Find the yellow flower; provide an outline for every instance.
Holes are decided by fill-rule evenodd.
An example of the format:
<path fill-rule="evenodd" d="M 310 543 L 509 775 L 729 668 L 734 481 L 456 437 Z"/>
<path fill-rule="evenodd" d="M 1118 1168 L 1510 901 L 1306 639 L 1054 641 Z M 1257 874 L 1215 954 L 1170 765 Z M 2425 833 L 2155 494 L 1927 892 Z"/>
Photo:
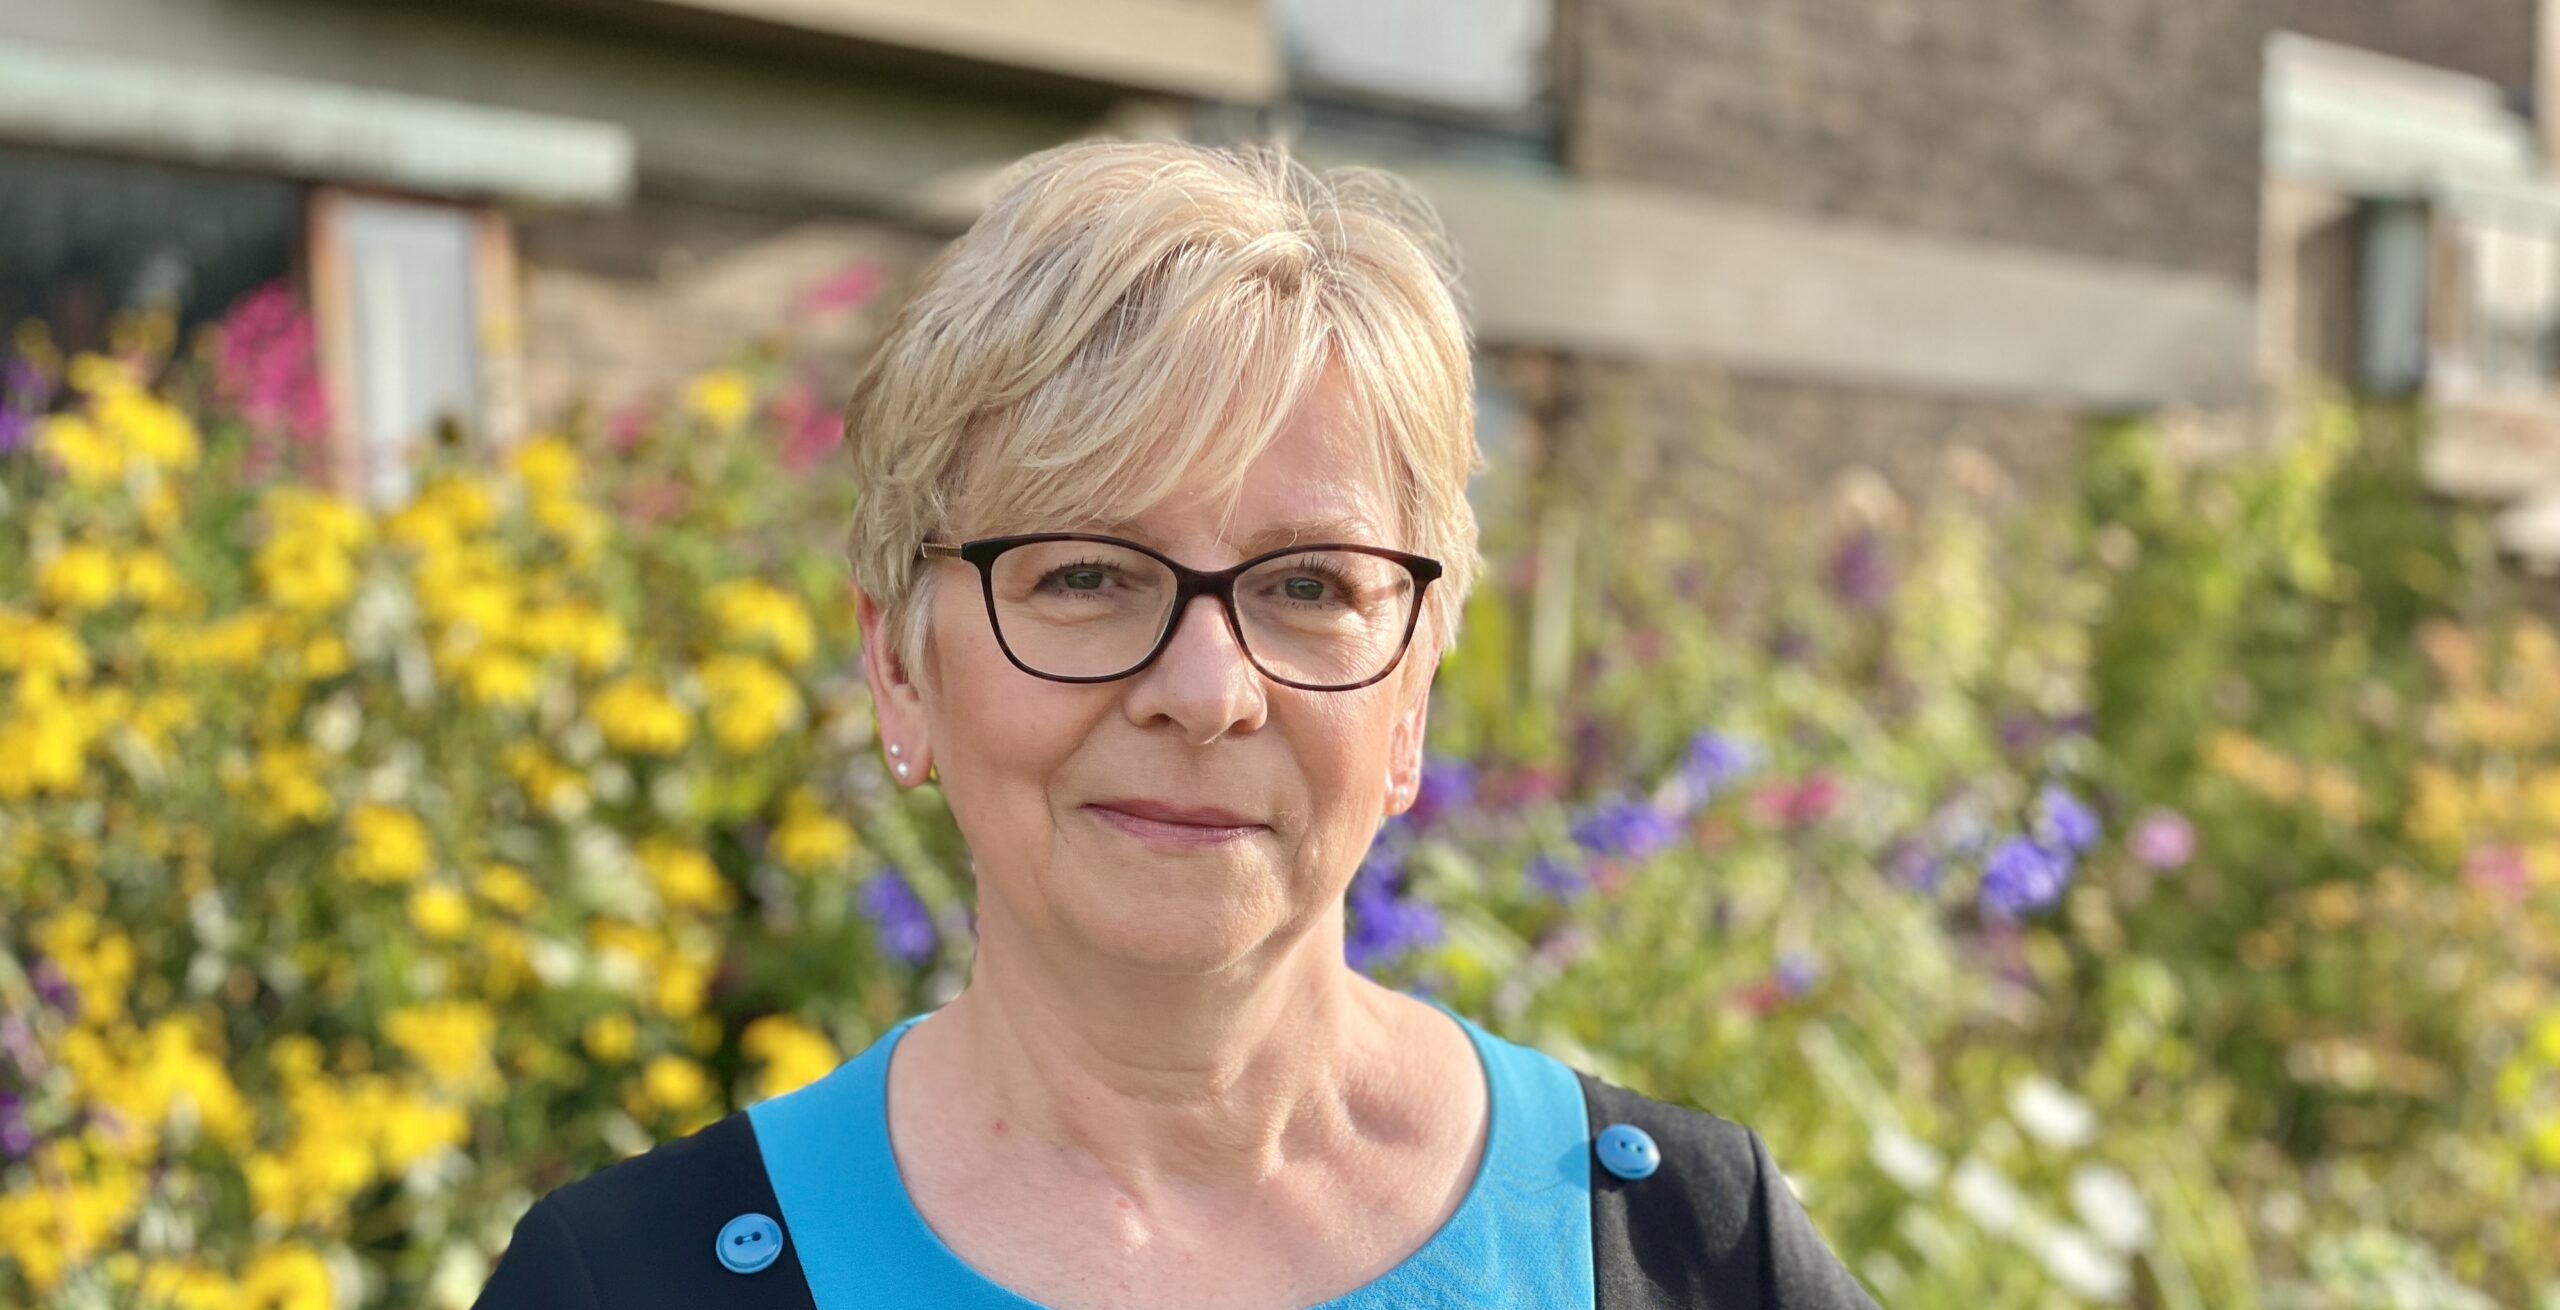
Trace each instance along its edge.
<path fill-rule="evenodd" d="M 631 1057 L 636 1041 L 636 1025 L 628 1014 L 615 1011 L 596 1016 L 585 1025 L 582 1032 L 582 1045 L 591 1057 L 605 1063 L 619 1063 Z"/>
<path fill-rule="evenodd" d="M 387 885 L 414 881 L 426 871 L 433 857 L 426 828 L 414 815 L 392 806 L 368 803 L 357 806 L 347 821 L 351 844 L 342 856 L 341 869 L 350 876 L 366 882 Z"/>
<path fill-rule="evenodd" d="M 2411 797 L 2404 826 L 2411 839 L 2444 855 L 2458 852 L 2465 844 L 2470 823 L 2463 785 L 2455 773 L 2439 764 L 2420 764 L 2411 775 Z"/>
<path fill-rule="evenodd" d="M 2556 1010 L 2542 1017 L 2536 1026 L 2532 1038 L 2532 1049 L 2536 1057 L 2544 1064 L 2560 1070 L 2560 1010 Z"/>
<path fill-rule="evenodd" d="M 37 592 L 50 605 L 76 612 L 101 609 L 113 604 L 119 596 L 119 572 L 114 554 L 95 544 L 76 544 L 64 548 L 37 570 Z"/>
<path fill-rule="evenodd" d="M 164 625 L 146 619 L 143 640 L 146 649 L 159 659 L 177 668 L 249 669 L 261 665 L 270 657 L 279 625 L 268 612 L 252 609 L 203 625 Z"/>
<path fill-rule="evenodd" d="M 170 482 L 162 481 L 150 489 L 139 502 L 138 509 L 145 529 L 151 536 L 166 538 L 176 531 L 183 517 L 184 503 L 175 486 Z"/>
<path fill-rule="evenodd" d="M 321 1042 L 306 1033 L 287 1033 L 277 1038 L 271 1043 L 268 1053 L 269 1066 L 285 1081 L 291 1082 L 315 1076 L 322 1066 L 325 1054 Z"/>
<path fill-rule="evenodd" d="M 100 725 L 83 711 L 85 703 L 48 692 L 28 694 L 41 683 L 30 679 L 20 685 L 21 702 L 0 719 L 0 798 L 18 799 L 39 793 L 69 794 L 79 790 L 86 775 L 86 757 Z"/>
<path fill-rule="evenodd" d="M 612 526 L 612 519 L 596 507 L 566 495 L 542 495 L 533 500 L 531 509 L 536 522 L 560 544 L 572 565 L 581 569 L 591 565 L 601 551 Z"/>
<path fill-rule="evenodd" d="M 130 552 L 123 560 L 122 586 L 124 593 L 145 607 L 156 610 L 174 610 L 186 605 L 190 590 L 165 553 L 156 549 L 142 548 Z"/>
<path fill-rule="evenodd" d="M 539 668 L 520 656 L 497 650 L 482 650 L 467 660 L 463 670 L 463 682 L 466 694 L 475 704 L 486 706 L 519 707 L 530 704 L 539 692 Z"/>
<path fill-rule="evenodd" d="M 240 1280 L 240 1298 L 235 1304 L 243 1310 L 330 1310 L 334 1303 L 334 1288 L 326 1263 L 318 1253 L 300 1244 L 287 1243 L 265 1248 L 252 1257 Z"/>
<path fill-rule="evenodd" d="M 649 837 L 638 844 L 636 854 L 657 889 L 664 904 L 672 909 L 717 912 L 729 908 L 734 894 L 707 853 L 664 837 Z"/>
<path fill-rule="evenodd" d="M 479 985 L 480 996 L 493 1001 L 504 1001 L 518 994 L 539 980 L 531 965 L 532 947 L 526 933 L 511 924 L 500 922 L 486 925 L 477 937 L 487 961 Z"/>
<path fill-rule="evenodd" d="M 60 624 L 0 609 L 0 669 L 14 669 L 30 677 L 54 684 L 85 680 L 90 674 L 89 654 L 74 631 Z"/>
<path fill-rule="evenodd" d="M 740 1036 L 741 1052 L 759 1065 L 756 1093 L 759 1098 L 778 1096 L 818 1080 L 839 1066 L 843 1058 L 835 1044 L 823 1033 L 787 1014 L 769 1014 L 750 1022 Z"/>
<path fill-rule="evenodd" d="M 37 1149 L 35 1177 L 70 1179 L 66 1185 L 0 1193 L 0 1253 L 12 1257 L 25 1280 L 40 1292 L 50 1292 L 60 1284 L 69 1269 L 85 1265 L 119 1235 L 139 1210 L 143 1194 L 143 1176 L 129 1162 L 107 1159 L 90 1166 L 77 1142 L 55 1141 Z"/>
<path fill-rule="evenodd" d="M 705 596 L 705 607 L 725 640 L 768 643 L 780 662 L 793 667 L 808 660 L 814 643 L 813 624 L 805 608 L 792 595 L 759 580 L 741 577 L 714 585 Z"/>
<path fill-rule="evenodd" d="M 528 914 L 541 904 L 541 892 L 522 871 L 505 863 L 492 862 L 484 865 L 475 883 L 475 889 L 482 898 L 501 909 L 516 915 Z"/>
<path fill-rule="evenodd" d="M 445 554 L 457 548 L 464 539 L 486 528 L 495 519 L 496 505 L 490 490 L 473 478 L 446 473 L 433 478 L 415 494 L 409 504 L 393 512 L 383 524 L 387 538 L 412 547 L 429 556 Z"/>
<path fill-rule="evenodd" d="M 698 1062 L 672 1054 L 661 1054 L 651 1058 L 642 1070 L 641 1089 L 647 1104 L 663 1112 L 680 1113 L 697 1108 L 711 1096 L 712 1085 L 709 1075 Z"/>
<path fill-rule="evenodd" d="M 2546 1117 L 2533 1131 L 2530 1146 L 2531 1154 L 2536 1164 L 2547 1170 L 2560 1171 L 2560 1114 Z"/>
<path fill-rule="evenodd" d="M 268 536 L 253 562 L 264 594 L 286 609 L 307 613 L 333 611 L 352 595 L 358 575 L 352 552 L 370 540 L 372 525 L 362 507 L 331 495 L 297 486 L 271 489 L 262 496 L 259 506 L 269 525 Z"/>
<path fill-rule="evenodd" d="M 537 608 L 526 615 L 515 637 L 528 651 L 538 654 L 565 654 L 571 656 L 584 672 L 602 673 L 620 662 L 628 651 L 628 641 L 618 620 L 591 603 L 582 601 Z"/>
<path fill-rule="evenodd" d="M 519 741 L 506 748 L 501 757 L 501 765 L 536 806 L 555 813 L 583 809 L 587 798 L 587 790 L 580 774 L 555 760 L 537 744 L 529 741 Z"/>
<path fill-rule="evenodd" d="M 795 789 L 784 805 L 784 816 L 772 832 L 768 847 L 774 858 L 789 868 L 806 872 L 838 866 L 854 852 L 857 842 L 851 826 L 819 809 L 813 793 L 805 787 Z"/>
<path fill-rule="evenodd" d="M 419 888 L 411 894 L 407 906 L 410 922 L 423 935 L 434 940 L 452 940 L 461 936 L 471 925 L 471 912 L 467 898 L 459 891 L 440 882 Z"/>
<path fill-rule="evenodd" d="M 468 1001 L 440 1001 L 405 1007 L 384 1017 L 383 1034 L 444 1089 L 472 1089 L 495 1072 L 490 1055 L 496 1020 L 485 1006 Z"/>
<path fill-rule="evenodd" d="M 303 613 L 320 613 L 335 609 L 353 595 L 357 573 L 352 558 L 344 551 L 311 536 L 285 536 L 270 542 L 258 552 L 255 563 L 263 595 L 285 609 Z"/>
<path fill-rule="evenodd" d="M 737 428 L 751 411 L 754 397 L 750 380 L 736 369 L 714 369 L 693 379 L 687 389 L 685 405 L 688 412 L 718 430 L 727 431 Z"/>
<path fill-rule="evenodd" d="M 122 1014 L 127 988 L 135 972 L 136 951 L 130 938 L 86 909 L 77 907 L 62 909 L 45 919 L 33 933 L 36 948 L 62 972 L 80 998 L 83 1015 L 93 1020 Z"/>
<path fill-rule="evenodd" d="M 803 709 L 798 690 L 791 680 L 759 657 L 724 653 L 704 661 L 699 672 L 708 704 L 706 710 L 714 739 L 730 754 L 749 755 L 769 744 L 780 732 L 797 724 Z"/>
<path fill-rule="evenodd" d="M 657 972 L 651 999 L 658 1010 L 671 1018 L 682 1019 L 693 1017 L 701 1012 L 707 998 L 711 969 L 709 962 L 679 956 L 666 960 Z"/>
<path fill-rule="evenodd" d="M 460 1108 L 407 1091 L 388 1091 L 375 1102 L 373 1121 L 384 1171 L 399 1175 L 416 1162 L 441 1151 L 466 1145 L 469 1140 L 469 1118 Z"/>
<path fill-rule="evenodd" d="M 300 743 L 284 743 L 260 751 L 255 769 L 258 786 L 258 818 L 268 827 L 280 827 L 298 823 L 315 823 L 327 820 L 335 811 L 335 800 L 324 783 L 313 747 Z"/>
<path fill-rule="evenodd" d="M 610 745 L 631 754 L 668 755 L 680 749 L 692 735 L 691 719 L 683 708 L 645 677 L 635 674 L 620 678 L 599 692 L 590 703 L 590 714 Z"/>
<path fill-rule="evenodd" d="M 351 653 L 344 639 L 333 632 L 324 632 L 313 637 L 302 649 L 302 676 L 313 681 L 330 678 L 346 671 L 352 662 Z"/>
<path fill-rule="evenodd" d="M 143 1264 L 136 1289 L 144 1304 L 174 1310 L 225 1310 L 237 1302 L 239 1294 L 235 1282 L 220 1273 L 195 1263 L 156 1257 Z"/>
<path fill-rule="evenodd" d="M 125 452 L 84 415 L 62 414 L 44 420 L 38 432 L 37 445 L 56 459 L 75 486 L 94 489 L 115 484 L 124 477 Z"/>
<path fill-rule="evenodd" d="M 517 477 L 529 488 L 539 493 L 558 494 L 568 492 L 582 474 L 581 460 L 575 450 L 565 439 L 553 434 L 542 434 L 524 442 L 513 452 L 510 463 Z"/>
<path fill-rule="evenodd" d="M 113 435 L 131 456 L 175 472 L 193 469 L 200 461 L 201 443 L 192 422 L 184 412 L 132 385 L 111 388 L 92 397 L 91 408 L 100 426 Z"/>

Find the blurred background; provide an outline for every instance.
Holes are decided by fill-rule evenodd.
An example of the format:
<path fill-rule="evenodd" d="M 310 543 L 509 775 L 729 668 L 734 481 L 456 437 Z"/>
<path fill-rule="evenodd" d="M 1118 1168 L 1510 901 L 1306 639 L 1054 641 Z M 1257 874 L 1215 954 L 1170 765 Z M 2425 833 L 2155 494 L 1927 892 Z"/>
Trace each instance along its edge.
<path fill-rule="evenodd" d="M 1755 1125 L 1842 1256 L 1887 1306 L 2560 1306 L 2560 590 L 2560 8 L 2534 0 L 1474 0 L 0 0 L 0 739 L 0 1302 L 48 1306 L 466 1306 L 535 1196 L 822 1073 L 967 977 L 968 859 L 933 789 L 901 793 L 879 768 L 838 545 L 854 490 L 831 459 L 849 382 L 914 277 L 1024 153 L 1092 135 L 1288 142 L 1311 164 L 1381 164 L 1416 184 L 1459 241 L 1475 325 L 1487 576 L 1437 682 L 1424 801 L 1384 829 L 1349 894 L 1352 963 L 1616 1081 Z"/>

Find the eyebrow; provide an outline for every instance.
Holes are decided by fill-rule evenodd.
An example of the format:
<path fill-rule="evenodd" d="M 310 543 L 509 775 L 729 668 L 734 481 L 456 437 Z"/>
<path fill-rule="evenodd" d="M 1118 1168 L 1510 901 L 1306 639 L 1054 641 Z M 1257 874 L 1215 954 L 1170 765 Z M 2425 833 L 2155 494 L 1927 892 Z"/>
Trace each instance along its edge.
<path fill-rule="evenodd" d="M 1269 525 L 1245 538 L 1240 544 L 1244 553 L 1249 555 L 1269 546 L 1292 544 L 1303 541 L 1366 542 L 1376 536 L 1376 529 L 1367 519 L 1358 516 L 1318 515 Z M 1074 530 L 1128 537 L 1153 543 L 1133 521 L 1122 520 L 1091 525 Z"/>

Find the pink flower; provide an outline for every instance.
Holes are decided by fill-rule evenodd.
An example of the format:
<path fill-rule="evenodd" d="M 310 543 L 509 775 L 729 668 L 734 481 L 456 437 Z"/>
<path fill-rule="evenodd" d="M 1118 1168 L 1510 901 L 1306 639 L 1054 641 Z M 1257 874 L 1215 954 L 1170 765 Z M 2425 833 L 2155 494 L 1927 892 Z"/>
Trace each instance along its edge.
<path fill-rule="evenodd" d="M 289 456 L 306 463 L 326 436 L 329 414 L 318 362 L 312 317 L 283 278 L 264 283 L 233 302 L 215 324 L 214 372 L 216 393 L 239 414 L 256 437 L 246 464 L 254 476 Z"/>
<path fill-rule="evenodd" d="M 785 439 L 780 458 L 785 467 L 795 472 L 804 471 L 824 457 L 837 443 L 841 435 L 841 419 L 835 412 L 819 402 L 816 384 L 804 378 L 796 380 L 775 400 L 774 413 Z"/>
<path fill-rule="evenodd" d="M 1755 791 L 1752 798 L 1754 809 L 1763 822 L 1790 827 L 1804 826 L 1827 818 L 1836 808 L 1841 796 L 1841 788 L 1836 779 L 1828 773 L 1815 773 L 1795 782 L 1772 782 Z"/>
<path fill-rule="evenodd" d="M 877 262 L 865 259 L 854 261 L 803 294 L 797 306 L 802 313 L 818 317 L 853 311 L 870 300 L 884 284 L 885 276 Z"/>
<path fill-rule="evenodd" d="M 618 409 L 607 422 L 607 437 L 616 453 L 630 453 L 647 434 L 650 416 L 647 404 L 632 401 Z"/>
<path fill-rule="evenodd" d="M 2136 823 L 2128 839 L 2129 848 L 2137 860 L 2147 868 L 2163 871 L 2180 867 L 2193 857 L 2197 844 L 2197 834 L 2191 822 L 2173 809 L 2155 808 L 2145 813 Z"/>
<path fill-rule="evenodd" d="M 2530 869 L 2522 852 L 2513 845 L 2502 844 L 2476 848 L 2465 859 L 2461 875 L 2465 883 L 2480 892 L 2511 904 L 2521 902 L 2529 892 L 2531 880 Z"/>

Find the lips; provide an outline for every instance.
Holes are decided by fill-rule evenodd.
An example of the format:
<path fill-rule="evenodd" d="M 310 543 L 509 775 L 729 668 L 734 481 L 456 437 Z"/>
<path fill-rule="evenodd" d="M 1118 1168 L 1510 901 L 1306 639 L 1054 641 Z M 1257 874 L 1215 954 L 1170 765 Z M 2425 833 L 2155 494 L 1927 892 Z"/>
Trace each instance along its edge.
<path fill-rule="evenodd" d="M 1225 849 L 1258 839 L 1268 828 L 1235 812 L 1216 807 L 1178 805 L 1136 798 L 1126 798 L 1088 804 L 1082 807 L 1100 825 L 1157 852 Z"/>
<path fill-rule="evenodd" d="M 1112 811 L 1135 818 L 1162 824 L 1182 825 L 1215 830 L 1258 827 L 1263 825 L 1250 817 L 1218 807 L 1182 806 L 1141 798 L 1126 798 L 1093 802 L 1091 807 Z"/>

